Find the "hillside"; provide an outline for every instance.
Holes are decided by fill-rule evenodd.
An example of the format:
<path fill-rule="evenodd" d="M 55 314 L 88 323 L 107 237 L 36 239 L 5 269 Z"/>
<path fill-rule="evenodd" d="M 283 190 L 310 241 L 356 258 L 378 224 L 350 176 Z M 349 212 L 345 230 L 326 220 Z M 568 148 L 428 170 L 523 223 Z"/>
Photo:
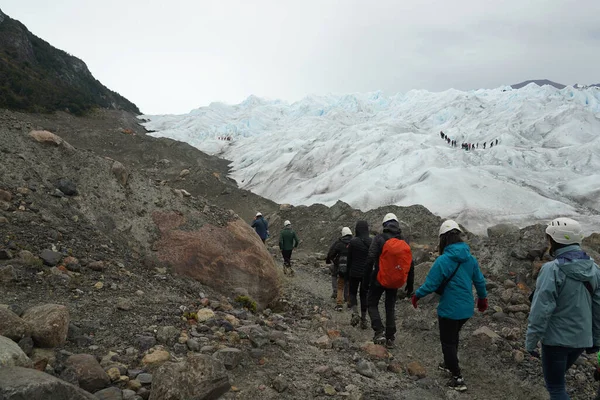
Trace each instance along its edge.
<path fill-rule="evenodd" d="M 364 211 L 390 204 L 405 206 L 420 204 L 439 216 L 455 218 L 475 232 L 484 233 L 487 227 L 502 222 L 516 223 L 523 226 L 560 215 L 580 216 L 592 231 L 600 222 L 599 183 L 600 153 L 600 93 L 595 89 L 579 90 L 530 85 L 520 90 L 504 88 L 466 92 L 454 90 L 437 93 L 413 91 L 388 97 L 378 93 L 356 94 L 341 96 L 311 96 L 291 104 L 251 97 L 239 105 L 212 104 L 179 116 L 145 116 L 150 135 L 180 140 L 231 161 L 232 176 L 241 187 L 278 202 L 299 205 L 318 203 L 331 205 L 340 200 Z M 459 143 L 455 148 L 441 138 L 440 131 Z M 464 141 L 478 146 L 474 151 L 460 150 Z"/>
<path fill-rule="evenodd" d="M 0 108 L 33 112 L 50 112 L 58 110 L 80 115 L 94 108 L 101 108 L 121 110 L 139 114 L 139 109 L 132 103 L 117 93 L 107 88 L 94 78 L 83 61 L 56 48 L 34 35 L 22 24 L 6 15 L 0 9 Z"/>

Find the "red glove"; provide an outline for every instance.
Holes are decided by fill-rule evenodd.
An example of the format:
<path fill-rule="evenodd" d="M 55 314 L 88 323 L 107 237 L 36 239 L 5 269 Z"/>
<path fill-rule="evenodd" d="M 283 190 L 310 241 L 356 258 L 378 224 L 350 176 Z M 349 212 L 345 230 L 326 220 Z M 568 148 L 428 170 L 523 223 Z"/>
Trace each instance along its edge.
<path fill-rule="evenodd" d="M 477 303 L 477 307 L 480 312 L 483 312 L 487 310 L 488 308 L 488 299 L 486 298 L 482 299 L 478 299 Z"/>
<path fill-rule="evenodd" d="M 419 299 L 416 295 L 413 295 L 411 299 L 412 304 L 415 309 L 419 308 L 417 303 Z"/>

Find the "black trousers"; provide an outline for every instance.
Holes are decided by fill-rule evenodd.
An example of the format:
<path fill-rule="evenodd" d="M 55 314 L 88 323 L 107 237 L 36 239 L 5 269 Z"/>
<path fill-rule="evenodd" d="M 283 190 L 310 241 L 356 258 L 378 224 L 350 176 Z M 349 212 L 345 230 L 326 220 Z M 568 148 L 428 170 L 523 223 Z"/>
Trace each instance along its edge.
<path fill-rule="evenodd" d="M 291 264 L 291 259 L 292 251 L 294 250 L 281 250 L 281 253 L 285 264 Z"/>
<path fill-rule="evenodd" d="M 440 317 L 438 317 L 440 336 L 441 345 L 444 358 L 445 367 L 450 370 L 453 376 L 461 376 L 461 372 L 459 366 L 458 353 L 459 337 L 459 333 L 462 327 L 469 319 L 456 320 Z"/>
<path fill-rule="evenodd" d="M 369 285 L 369 277 L 349 277 L 349 287 L 350 307 L 356 307 L 358 303 L 357 294 L 359 294 L 360 298 L 360 307 L 362 316 L 366 315 L 367 311 L 367 296 Z M 358 291 L 360 286 L 360 292 Z"/>
<path fill-rule="evenodd" d="M 368 310 L 371 321 L 372 329 L 377 333 L 381 332 L 384 330 L 378 307 L 381 297 L 385 292 L 385 311 L 386 315 L 385 332 L 386 339 L 394 339 L 396 331 L 395 318 L 395 305 L 398 289 L 387 289 L 380 285 L 377 279 L 371 279 L 367 297 Z"/>

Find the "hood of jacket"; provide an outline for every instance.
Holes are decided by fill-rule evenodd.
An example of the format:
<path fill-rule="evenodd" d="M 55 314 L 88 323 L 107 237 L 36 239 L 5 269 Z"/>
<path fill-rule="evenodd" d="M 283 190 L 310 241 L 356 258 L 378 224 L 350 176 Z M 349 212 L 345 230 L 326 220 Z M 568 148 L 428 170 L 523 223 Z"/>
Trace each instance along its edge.
<path fill-rule="evenodd" d="M 471 257 L 470 249 L 467 243 L 459 242 L 446 246 L 443 254 L 448 256 L 452 261 L 463 263 L 469 260 Z"/>
<path fill-rule="evenodd" d="M 357 221 L 357 222 L 355 226 L 355 233 L 356 237 L 368 237 L 369 235 L 369 229 L 368 222 L 363 220 Z"/>
<path fill-rule="evenodd" d="M 338 240 L 341 242 L 345 245 L 348 245 L 350 242 L 352 238 L 352 235 L 347 235 L 342 237 Z"/>
<path fill-rule="evenodd" d="M 401 235 L 402 232 L 398 222 L 396 221 L 390 221 L 388 222 L 387 222 L 383 229 L 383 232 L 391 234 L 391 236 L 397 236 Z"/>
<path fill-rule="evenodd" d="M 579 281 L 586 282 L 592 280 L 596 272 L 596 267 L 594 261 L 581 249 L 579 245 L 572 245 L 556 250 L 556 259 L 558 267 L 567 277 Z"/>

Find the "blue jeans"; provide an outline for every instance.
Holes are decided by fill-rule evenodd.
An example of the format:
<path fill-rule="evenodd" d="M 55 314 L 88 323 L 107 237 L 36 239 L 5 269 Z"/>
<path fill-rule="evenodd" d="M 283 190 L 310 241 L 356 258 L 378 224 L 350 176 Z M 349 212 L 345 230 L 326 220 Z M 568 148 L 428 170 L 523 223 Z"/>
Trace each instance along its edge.
<path fill-rule="evenodd" d="M 565 376 L 566 372 L 575 362 L 584 351 L 582 348 L 570 348 L 566 347 L 542 345 L 542 363 L 543 373 L 547 389 L 550 396 L 550 400 L 571 400 L 566 391 Z"/>

